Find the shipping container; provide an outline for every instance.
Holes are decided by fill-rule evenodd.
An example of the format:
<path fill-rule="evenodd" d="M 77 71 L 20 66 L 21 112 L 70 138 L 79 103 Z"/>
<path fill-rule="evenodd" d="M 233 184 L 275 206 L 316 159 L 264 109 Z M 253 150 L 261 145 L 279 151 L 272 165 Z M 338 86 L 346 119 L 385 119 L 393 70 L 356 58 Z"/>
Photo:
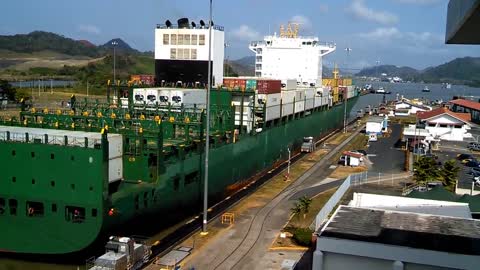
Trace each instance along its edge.
<path fill-rule="evenodd" d="M 171 90 L 170 102 L 172 106 L 177 107 L 183 106 L 189 108 L 194 107 L 195 104 L 197 108 L 205 108 L 206 100 L 206 91 L 202 89 L 188 89 L 184 90 Z"/>
<path fill-rule="evenodd" d="M 304 112 L 303 111 L 305 110 L 305 100 L 299 100 L 301 101 L 297 101 L 295 102 L 294 113 Z"/>
<path fill-rule="evenodd" d="M 257 88 L 257 80 L 255 79 L 247 79 L 246 82 L 246 90 L 249 91 L 255 91 Z"/>
<path fill-rule="evenodd" d="M 292 115 L 294 111 L 294 105 L 295 91 L 282 91 L 282 116 L 285 116 Z"/>
<path fill-rule="evenodd" d="M 120 180 L 123 178 L 123 158 L 121 157 L 117 157 L 119 158 L 109 159 L 108 164 L 109 176 L 109 183 L 112 182 Z"/>
<path fill-rule="evenodd" d="M 257 88 L 258 94 L 269 94 L 280 93 L 281 91 L 281 81 L 279 80 L 269 80 L 263 79 L 261 80 L 257 80 Z"/>
<path fill-rule="evenodd" d="M 305 91 L 304 89 L 300 89 L 295 91 L 295 102 L 304 101 L 305 99 Z"/>
<path fill-rule="evenodd" d="M 238 96 L 234 96 L 232 99 L 232 105 L 235 106 L 235 125 L 240 127 L 240 123 L 241 125 L 247 128 L 247 132 L 250 132 L 252 128 L 253 124 L 253 115 L 251 105 L 252 107 L 253 102 L 253 98 L 251 97 L 243 97 L 243 118 L 241 117 L 242 113 L 242 107 L 241 109 L 242 101 L 242 97 Z"/>
<path fill-rule="evenodd" d="M 236 89 L 238 89 L 244 91 L 246 88 L 246 79 L 244 79 L 236 77 L 226 77 L 228 78 L 224 78 L 223 82 L 224 86 L 231 90 Z"/>
<path fill-rule="evenodd" d="M 280 118 L 281 108 L 280 104 L 277 105 L 268 107 L 267 107 L 265 112 L 265 116 L 264 120 L 267 121 L 269 121 Z"/>
<path fill-rule="evenodd" d="M 288 79 L 283 81 L 282 82 L 282 89 L 283 91 L 287 91 L 296 90 L 297 88 L 297 80 L 295 79 Z"/>
<path fill-rule="evenodd" d="M 343 85 L 346 86 L 351 86 L 352 84 L 352 79 L 350 78 L 344 78 L 343 81 Z"/>
<path fill-rule="evenodd" d="M 147 88 L 146 91 L 146 104 L 149 105 L 157 105 L 158 103 L 158 97 L 159 93 L 158 88 Z"/>
<path fill-rule="evenodd" d="M 167 105 L 171 102 L 170 98 L 171 94 L 171 90 L 167 89 L 160 89 L 159 92 L 159 104 L 162 105 Z"/>
<path fill-rule="evenodd" d="M 133 98 L 134 104 L 141 105 L 143 105 L 146 101 L 146 89 L 142 88 L 134 88 L 133 91 Z"/>
<path fill-rule="evenodd" d="M 281 97 L 281 93 L 276 93 L 272 94 L 259 94 L 257 95 L 256 106 L 257 107 L 263 108 L 265 103 L 267 107 L 268 107 L 280 105 Z"/>
<path fill-rule="evenodd" d="M 305 90 L 305 110 L 309 110 L 313 108 L 314 108 L 315 94 L 316 89 L 312 88 L 309 88 Z"/>

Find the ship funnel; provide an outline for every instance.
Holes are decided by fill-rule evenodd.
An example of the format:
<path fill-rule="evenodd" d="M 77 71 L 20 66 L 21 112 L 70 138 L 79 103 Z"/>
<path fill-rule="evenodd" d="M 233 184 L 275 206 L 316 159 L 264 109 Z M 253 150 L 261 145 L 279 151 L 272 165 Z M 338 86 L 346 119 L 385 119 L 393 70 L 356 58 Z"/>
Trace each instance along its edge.
<path fill-rule="evenodd" d="M 191 23 L 192 27 L 192 28 L 196 28 L 196 23 L 192 21 Z"/>
<path fill-rule="evenodd" d="M 165 24 L 167 27 L 168 28 L 169 28 L 173 25 L 172 24 L 168 19 L 167 21 L 166 19 Z"/>
<path fill-rule="evenodd" d="M 181 28 L 189 28 L 189 22 L 188 18 L 182 18 L 177 21 L 178 23 L 178 27 Z"/>
<path fill-rule="evenodd" d="M 205 26 L 205 22 L 202 20 L 200 20 L 201 29 L 202 28 L 206 27 Z"/>

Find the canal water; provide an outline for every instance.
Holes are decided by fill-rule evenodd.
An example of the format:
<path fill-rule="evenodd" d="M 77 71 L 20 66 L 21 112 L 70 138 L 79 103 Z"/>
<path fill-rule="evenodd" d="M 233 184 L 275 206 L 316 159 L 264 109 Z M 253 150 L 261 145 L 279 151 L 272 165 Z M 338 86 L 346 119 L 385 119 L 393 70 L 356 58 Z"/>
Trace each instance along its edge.
<path fill-rule="evenodd" d="M 441 84 L 429 84 L 401 83 L 393 84 L 391 83 L 375 82 L 370 84 L 376 89 L 383 86 L 386 91 L 390 91 L 391 95 L 386 95 L 386 100 L 391 100 L 395 99 L 397 94 L 406 98 L 421 98 L 432 101 L 442 100 L 445 101 L 451 100 L 454 95 L 467 97 L 473 100 L 479 100 L 480 96 L 480 88 L 474 88 L 461 85 L 452 85 L 451 89 L 444 89 Z M 10 258 L 5 254 L 0 255 L 0 270 L 21 270 L 25 269 L 52 270 L 70 270 L 85 269 L 85 265 L 80 263 L 60 264 L 44 263 L 32 260 L 24 259 L 14 259 Z M 364 109 L 367 105 L 378 106 L 383 100 L 383 95 L 377 94 L 368 94 L 359 98 L 350 115 L 351 120 L 355 118 L 357 110 Z M 432 92 L 425 93 L 421 90 L 427 85 Z M 360 87 L 369 82 L 360 83 L 356 84 Z"/>

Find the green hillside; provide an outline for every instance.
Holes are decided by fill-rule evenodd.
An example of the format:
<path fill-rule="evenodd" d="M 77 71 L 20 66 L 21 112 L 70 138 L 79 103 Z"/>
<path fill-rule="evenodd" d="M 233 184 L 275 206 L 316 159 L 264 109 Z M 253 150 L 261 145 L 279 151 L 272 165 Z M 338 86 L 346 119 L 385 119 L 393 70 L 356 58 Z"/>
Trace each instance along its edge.
<path fill-rule="evenodd" d="M 426 69 L 420 76 L 422 80 L 427 82 L 434 81 L 464 82 L 468 84 L 476 85 L 480 85 L 480 58 L 468 57 L 458 58 L 454 60 L 436 67 Z"/>

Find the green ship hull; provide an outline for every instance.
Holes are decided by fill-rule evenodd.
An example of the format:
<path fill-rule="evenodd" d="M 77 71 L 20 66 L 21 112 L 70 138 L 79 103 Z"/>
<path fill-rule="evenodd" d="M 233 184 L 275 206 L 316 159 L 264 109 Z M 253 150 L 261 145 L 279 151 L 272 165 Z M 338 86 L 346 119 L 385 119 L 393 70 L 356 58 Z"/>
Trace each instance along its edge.
<path fill-rule="evenodd" d="M 108 183 L 108 135 L 102 135 L 102 147 L 66 147 L 60 144 L 44 144 L 37 141 L 26 143 L 0 138 L 0 159 L 3 169 L 0 179 L 0 251 L 33 254 L 64 254 L 78 252 L 92 245 L 100 235 L 107 235 L 110 230 L 143 216 L 155 215 L 159 218 L 154 222 L 162 222 L 162 216 L 180 212 L 186 209 L 198 209 L 202 204 L 203 183 L 202 179 L 203 155 L 201 150 L 191 149 L 182 153 L 177 153 L 178 158 L 162 160 L 161 155 L 153 159 L 146 155 L 123 155 L 123 180 L 114 185 Z M 304 136 L 321 136 L 335 128 L 342 127 L 345 107 L 341 104 L 329 108 L 324 106 L 305 114 L 271 123 L 254 134 L 242 134 L 233 142 L 212 147 L 209 159 L 209 195 L 213 200 L 225 197 L 230 192 L 256 174 L 287 158 L 287 147 L 299 147 Z M 354 97 L 347 102 L 348 114 L 359 97 Z"/>

